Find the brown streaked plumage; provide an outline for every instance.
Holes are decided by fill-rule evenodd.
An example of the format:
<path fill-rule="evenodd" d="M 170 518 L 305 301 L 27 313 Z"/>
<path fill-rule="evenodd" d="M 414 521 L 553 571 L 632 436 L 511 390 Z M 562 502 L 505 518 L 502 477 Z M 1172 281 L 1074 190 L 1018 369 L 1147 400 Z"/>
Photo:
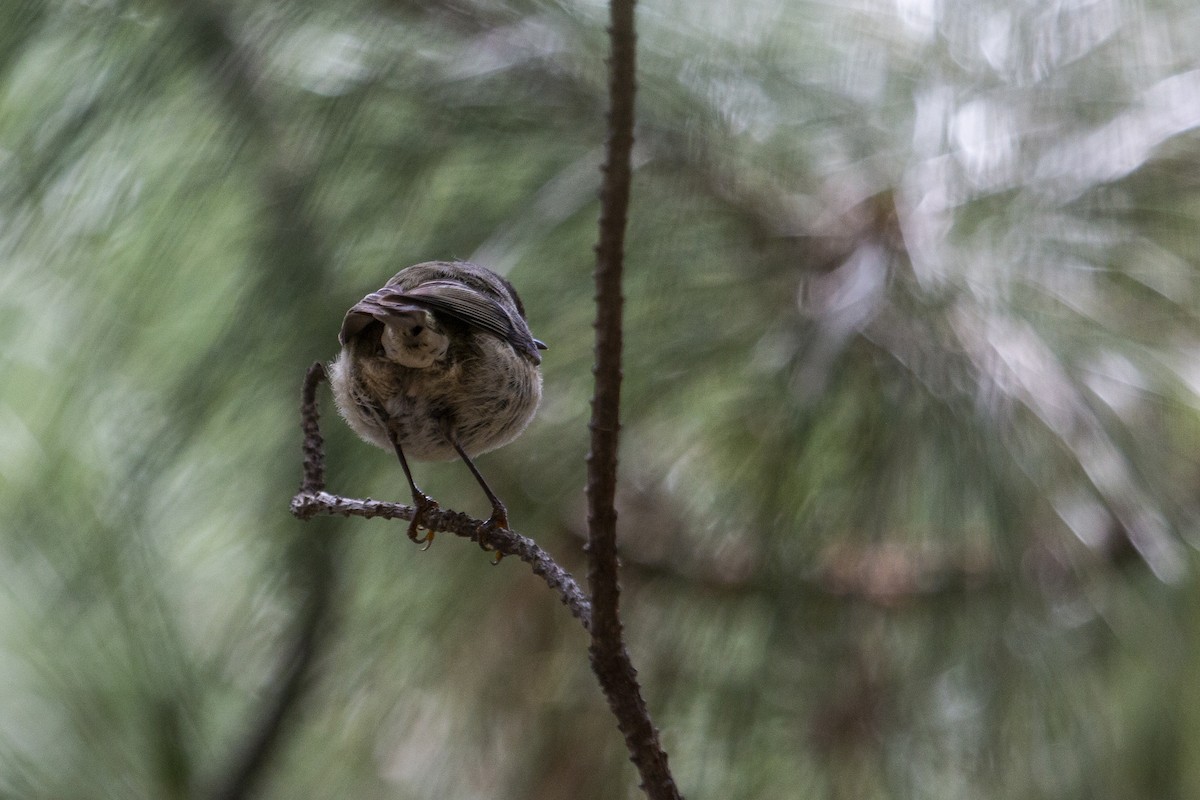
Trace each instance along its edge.
<path fill-rule="evenodd" d="M 541 397 L 540 352 L 546 346 L 532 337 L 519 296 L 509 282 L 487 268 L 467 262 L 427 262 L 401 270 L 378 291 L 370 293 L 347 312 L 339 337 L 343 348 L 328 370 L 337 406 L 350 427 L 366 441 L 396 453 L 407 476 L 417 513 L 408 531 L 413 541 L 430 542 L 432 533 L 418 539 L 417 529 L 437 504 L 416 487 L 407 460 L 463 459 L 493 504 L 488 527 L 507 527 L 507 511 L 474 465 L 472 457 L 509 443 L 525 429 L 535 412 Z"/>

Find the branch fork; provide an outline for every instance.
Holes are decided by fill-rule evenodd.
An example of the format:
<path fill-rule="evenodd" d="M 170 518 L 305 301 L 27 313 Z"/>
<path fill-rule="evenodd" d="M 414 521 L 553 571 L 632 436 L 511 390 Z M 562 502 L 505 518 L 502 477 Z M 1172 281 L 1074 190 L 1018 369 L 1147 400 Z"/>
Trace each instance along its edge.
<path fill-rule="evenodd" d="M 319 429 L 318 387 L 327 378 L 323 364 L 316 362 L 307 371 L 303 385 L 301 413 L 304 436 L 303 480 L 290 505 L 291 513 L 299 519 L 308 520 L 318 515 L 391 519 L 411 521 L 417 512 L 412 505 L 375 500 L 352 498 L 330 493 L 325 490 L 324 442 Z M 561 601 L 588 631 L 591 627 L 591 603 L 571 574 L 531 539 L 511 530 L 486 526 L 485 522 L 460 512 L 439 508 L 425 513 L 422 523 L 431 532 L 452 534 L 473 541 L 496 553 L 499 557 L 512 556 L 524 562 L 558 594 Z"/>

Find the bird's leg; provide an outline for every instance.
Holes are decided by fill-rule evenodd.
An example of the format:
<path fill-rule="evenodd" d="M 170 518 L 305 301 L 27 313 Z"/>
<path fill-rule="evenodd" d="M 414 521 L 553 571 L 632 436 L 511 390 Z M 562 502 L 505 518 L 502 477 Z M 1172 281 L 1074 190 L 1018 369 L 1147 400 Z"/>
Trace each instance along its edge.
<path fill-rule="evenodd" d="M 425 521 L 427 515 L 439 508 L 438 503 L 420 490 L 416 485 L 401 446 L 396 438 L 392 437 L 393 445 L 411 490 L 415 512 L 406 534 L 414 543 L 426 545 L 422 550 L 427 550 L 431 545 L 434 538 L 434 531 L 427 528 L 424 538 L 418 535 L 419 528 Z"/>
<path fill-rule="evenodd" d="M 450 432 L 449 437 L 452 444 L 459 455 L 477 481 L 492 504 L 492 514 L 479 531 L 479 546 L 485 550 L 490 550 L 485 541 L 485 534 L 498 528 L 508 530 L 508 524 L 507 510 L 504 504 L 490 487 L 470 457 L 465 451 L 456 437 Z M 497 557 L 493 564 L 499 563 L 503 555 L 497 552 Z"/>

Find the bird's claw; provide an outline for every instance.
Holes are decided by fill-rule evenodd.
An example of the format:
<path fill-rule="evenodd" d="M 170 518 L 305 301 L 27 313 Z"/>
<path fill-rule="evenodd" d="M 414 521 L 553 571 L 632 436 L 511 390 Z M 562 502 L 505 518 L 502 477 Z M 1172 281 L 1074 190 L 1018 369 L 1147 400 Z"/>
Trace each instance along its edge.
<path fill-rule="evenodd" d="M 410 523 L 407 534 L 409 539 L 416 544 L 423 544 L 422 552 L 428 550 L 434 540 L 435 532 L 427 528 L 424 536 L 419 535 L 419 528 L 425 524 L 428 515 L 439 509 L 439 504 L 427 495 L 420 494 L 414 496 L 414 515 Z"/>
<path fill-rule="evenodd" d="M 496 555 L 491 563 L 494 567 L 503 559 L 504 553 L 488 545 L 487 538 L 493 532 L 499 530 L 510 531 L 506 509 L 502 506 L 493 507 L 492 515 L 478 528 L 478 544 L 482 550 L 492 552 Z"/>

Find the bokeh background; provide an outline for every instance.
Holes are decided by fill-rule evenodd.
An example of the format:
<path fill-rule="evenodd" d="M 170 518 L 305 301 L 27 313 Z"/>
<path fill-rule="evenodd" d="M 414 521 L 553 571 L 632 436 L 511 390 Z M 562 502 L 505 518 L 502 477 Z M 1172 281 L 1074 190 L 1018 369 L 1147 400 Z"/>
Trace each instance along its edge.
<path fill-rule="evenodd" d="M 639 6 L 639 119 L 629 241 L 621 527 L 628 640 L 679 784 L 688 798 L 1194 798 L 1200 796 L 1200 593 L 1196 572 L 1200 420 L 1200 8 L 1187 0 L 858 0 L 644 0 Z M 333 356 L 343 311 L 404 265 L 434 258 L 472 258 L 507 274 L 521 289 L 535 334 L 548 342 L 544 408 L 523 439 L 480 460 L 515 523 L 582 577 L 583 483 L 591 382 L 591 276 L 605 105 L 606 6 L 594 0 L 504 2 L 5 0 L 0 26 L 0 795 L 17 798 L 188 798 L 215 787 L 274 691 L 312 598 L 329 597 L 310 677 L 261 784 L 261 798 L 634 798 L 638 781 L 587 664 L 585 634 L 545 587 L 514 559 L 493 568 L 474 545 L 447 536 L 420 554 L 397 523 L 362 519 L 297 522 L 286 511 L 299 479 L 298 391 L 306 366 Z M 331 491 L 406 501 L 399 465 L 351 436 L 325 400 Z M 487 504 L 461 464 L 418 465 L 418 481 L 445 505 L 486 517 Z"/>

